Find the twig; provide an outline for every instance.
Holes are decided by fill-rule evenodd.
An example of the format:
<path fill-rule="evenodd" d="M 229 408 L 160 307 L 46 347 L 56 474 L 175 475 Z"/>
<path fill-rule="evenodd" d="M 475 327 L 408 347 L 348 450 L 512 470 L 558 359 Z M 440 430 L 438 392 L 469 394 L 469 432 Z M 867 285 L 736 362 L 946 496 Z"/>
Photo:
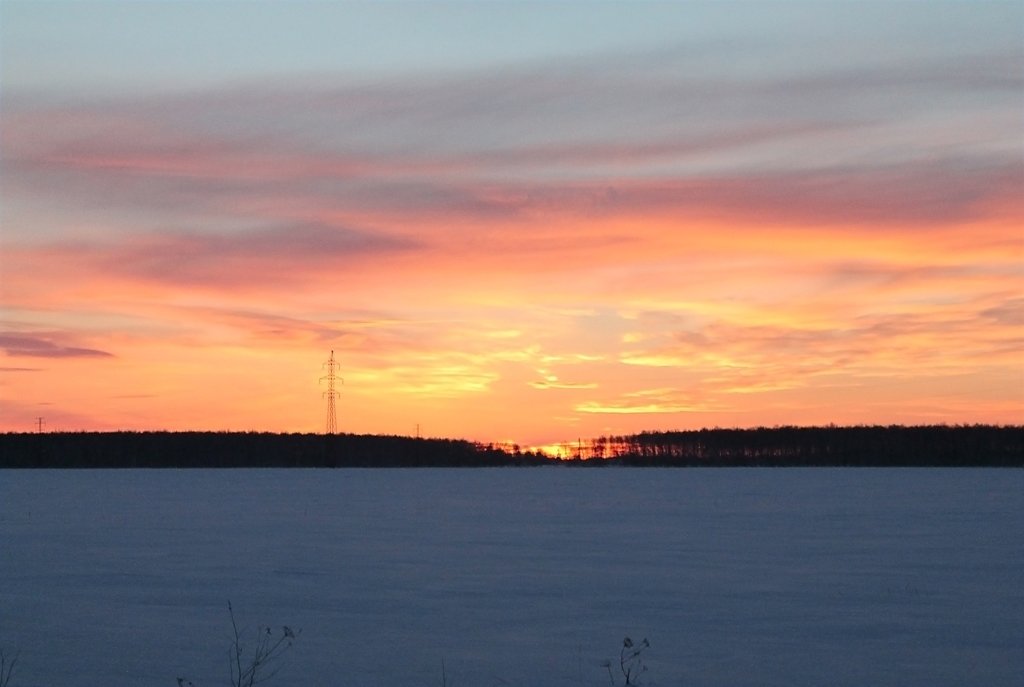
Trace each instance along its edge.
<path fill-rule="evenodd" d="M 7 654 L 0 648 L 0 687 L 7 687 L 10 683 L 13 672 L 20 653 L 15 653 L 8 661 Z"/>

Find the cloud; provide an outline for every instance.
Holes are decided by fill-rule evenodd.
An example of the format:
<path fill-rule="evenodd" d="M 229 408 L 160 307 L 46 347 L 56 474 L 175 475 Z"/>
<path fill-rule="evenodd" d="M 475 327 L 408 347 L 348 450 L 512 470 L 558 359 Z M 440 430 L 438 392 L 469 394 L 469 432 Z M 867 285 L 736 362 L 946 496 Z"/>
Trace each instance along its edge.
<path fill-rule="evenodd" d="M 1022 210 L 1015 192 L 1024 181 L 1024 171 L 1012 150 L 1004 153 L 945 154 L 936 158 L 869 162 L 866 155 L 855 164 L 823 166 L 817 158 L 779 169 L 731 165 L 720 169 L 687 168 L 686 161 L 696 154 L 724 147 L 740 151 L 757 140 L 769 139 L 798 150 L 809 149 L 795 133 L 815 126 L 780 124 L 676 139 L 591 141 L 568 144 L 552 142 L 468 153 L 438 153 L 436 159 L 333 160 L 331 151 L 295 151 L 282 155 L 255 150 L 219 161 L 211 151 L 142 153 L 112 162 L 99 140 L 95 154 L 27 163 L 16 159 L 7 164 L 9 179 L 27 195 L 60 185 L 64 195 L 87 207 L 100 200 L 127 208 L 157 210 L 171 218 L 180 213 L 208 213 L 216 223 L 250 221 L 254 212 L 265 221 L 282 221 L 281 214 L 336 215 L 393 222 L 400 218 L 457 218 L 494 221 L 552 214 L 571 215 L 674 213 L 681 216 L 724 216 L 772 222 L 797 222 L 805 225 L 895 222 L 918 224 L 982 217 L 997 202 Z M 643 168 L 647 163 L 672 162 L 657 174 Z M 631 172 L 631 162 L 642 166 Z"/>
<path fill-rule="evenodd" d="M 360 337 L 353 328 L 320 322 L 278 313 L 219 308 L 183 308 L 182 315 L 186 317 L 197 317 L 202 320 L 218 325 L 224 325 L 247 332 L 250 337 L 266 342 L 279 341 L 287 345 L 294 345 L 295 341 L 309 341 L 319 343 L 337 343 Z"/>
<path fill-rule="evenodd" d="M 597 383 L 589 382 L 590 383 L 567 382 L 561 381 L 557 379 L 545 379 L 530 382 L 529 385 L 533 388 L 541 390 L 558 389 L 593 389 L 598 387 Z"/>
<path fill-rule="evenodd" d="M 691 331 L 677 331 L 662 337 L 662 345 L 628 349 L 621 354 L 621 362 L 631 366 L 681 369 L 699 376 L 705 392 L 714 394 L 759 393 L 821 384 L 820 379 L 828 376 L 869 377 L 874 375 L 930 377 L 964 373 L 986 367 L 1013 364 L 1012 344 L 1020 339 L 1010 327 L 978 329 L 977 306 L 956 309 L 942 307 L 911 312 L 854 316 L 835 326 L 815 326 L 809 323 L 746 325 L 718 319 Z M 640 343 L 649 344 L 653 337 Z"/>
<path fill-rule="evenodd" d="M 816 230 L 823 226 L 859 225 L 868 231 L 891 230 L 892 224 L 933 226 L 937 222 L 961 221 L 990 215 L 994 203 L 1011 203 L 1018 213 L 1024 213 L 1024 206 L 1014 193 L 1024 182 L 1024 167 L 1008 161 L 979 167 L 957 164 L 914 163 L 879 168 L 819 170 L 658 181 L 624 182 L 611 186 L 574 188 L 574 194 L 561 191 L 575 206 L 596 204 L 608 213 L 654 215 L 676 214 L 681 217 L 714 217 L 777 224 L 797 223 Z"/>
<path fill-rule="evenodd" d="M 111 353 L 101 350 L 63 345 L 54 341 L 50 337 L 37 335 L 18 333 L 0 333 L 0 347 L 8 356 L 25 357 L 56 358 L 107 358 L 114 357 Z"/>
<path fill-rule="evenodd" d="M 1018 326 L 1024 325 L 1024 298 L 1011 298 L 995 306 L 986 309 L 981 312 L 982 316 L 1003 325 Z"/>
<path fill-rule="evenodd" d="M 485 392 L 501 377 L 496 373 L 460 354 L 436 354 L 417 356 L 415 365 L 389 365 L 374 372 L 371 377 L 378 388 L 387 389 L 390 393 L 410 397 L 421 397 L 438 399 L 455 398 L 469 394 L 480 394 Z"/>
<path fill-rule="evenodd" d="M 86 241 L 70 241 L 24 251 L 42 258 L 61 259 L 78 264 L 85 263 L 102 273 L 146 281 L 188 285 L 227 287 L 267 286 L 304 281 L 311 277 L 342 266 L 416 249 L 415 241 L 367 231 L 319 224 L 297 224 L 231 232 L 171 232 L 145 234 L 113 244 L 102 240 Z"/>
<path fill-rule="evenodd" d="M 654 388 L 623 393 L 617 398 L 601 401 L 588 401 L 577 404 L 574 408 L 576 412 L 590 414 L 630 415 L 639 414 L 665 414 L 710 412 L 723 409 L 721 404 L 709 398 L 699 398 L 692 393 L 672 388 Z"/>
<path fill-rule="evenodd" d="M 332 215 L 346 224 L 371 217 L 401 224 L 418 223 L 423 217 L 495 220 L 529 217 L 555 212 L 581 214 L 671 212 L 801 224 L 946 221 L 979 216 L 991 201 L 1011 202 L 1024 179 L 1017 144 L 1022 87 L 1018 56 L 997 51 L 960 60 L 919 60 L 908 65 L 879 63 L 792 75 L 771 71 L 748 74 L 699 69 L 686 51 L 670 50 L 553 65 L 513 67 L 366 84 L 330 78 L 281 80 L 193 93 L 48 104 L 15 98 L 5 105 L 3 141 L 5 183 L 20 195 L 100 213 L 117 207 L 140 215 L 157 210 L 166 218 L 202 217 L 205 224 L 303 221 Z"/>

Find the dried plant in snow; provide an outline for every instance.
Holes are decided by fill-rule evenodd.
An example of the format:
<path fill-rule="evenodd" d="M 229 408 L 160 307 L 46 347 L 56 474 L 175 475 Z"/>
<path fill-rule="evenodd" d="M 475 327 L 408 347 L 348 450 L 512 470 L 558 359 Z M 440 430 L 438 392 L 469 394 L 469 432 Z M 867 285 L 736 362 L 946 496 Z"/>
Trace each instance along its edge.
<path fill-rule="evenodd" d="M 10 684 L 14 669 L 18 659 L 18 654 L 16 653 L 12 656 L 8 657 L 4 650 L 0 647 L 0 687 L 6 687 Z"/>
<path fill-rule="evenodd" d="M 283 626 L 278 634 L 269 627 L 261 627 L 257 629 L 257 637 L 252 651 L 248 655 L 234 616 L 230 601 L 228 605 L 234 637 L 229 653 L 232 687 L 252 687 L 273 677 L 279 672 L 281 666 L 276 664 L 283 654 L 290 649 L 301 630 L 294 631 L 288 626 Z"/>
<path fill-rule="evenodd" d="M 243 638 L 243 632 L 239 629 L 229 600 L 228 607 L 233 635 L 233 639 L 228 654 L 229 659 L 230 683 L 232 687 L 253 687 L 274 677 L 281 669 L 280 660 L 301 633 L 301 629 L 295 630 L 285 624 L 278 632 L 268 626 L 257 628 L 254 642 L 249 646 Z M 182 677 L 177 677 L 178 687 L 196 687 L 192 681 Z"/>
<path fill-rule="evenodd" d="M 7 687 L 10 683 L 10 676 L 14 675 L 14 666 L 17 662 L 17 652 L 13 656 L 9 656 L 0 648 L 0 687 Z"/>
<path fill-rule="evenodd" d="M 650 646 L 649 641 L 645 638 L 637 645 L 628 636 L 623 639 L 623 645 L 620 651 L 619 668 L 624 680 L 623 686 L 634 686 L 639 684 L 639 676 L 648 670 L 642 659 L 642 652 Z M 607 669 L 612 687 L 616 686 L 611 660 L 602 662 L 602 667 Z"/>

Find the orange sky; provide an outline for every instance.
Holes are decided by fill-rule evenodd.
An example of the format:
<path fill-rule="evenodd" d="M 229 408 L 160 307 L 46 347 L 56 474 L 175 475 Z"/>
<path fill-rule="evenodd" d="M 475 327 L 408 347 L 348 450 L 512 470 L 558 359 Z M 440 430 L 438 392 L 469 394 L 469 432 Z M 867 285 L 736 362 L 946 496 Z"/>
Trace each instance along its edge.
<path fill-rule="evenodd" d="M 744 32 L 758 59 L 738 62 L 727 24 L 709 23 L 705 42 L 588 46 L 558 56 L 528 50 L 531 23 L 519 25 L 524 54 L 495 54 L 492 61 L 373 73 L 347 67 L 355 57 L 271 74 L 183 73 L 160 88 L 140 85 L 96 56 L 78 88 L 10 35 L 46 24 L 18 3 L 4 18 L 3 171 L 0 249 L 0 431 L 28 431 L 41 416 L 52 430 L 126 429 L 323 431 L 325 420 L 321 364 L 334 349 L 343 379 L 337 420 L 341 431 L 459 437 L 535 445 L 650 429 L 837 423 L 1021 423 L 1024 419 L 1024 163 L 1019 115 L 1024 102 L 1020 32 L 999 33 L 1004 5 L 992 5 L 991 24 L 932 26 L 937 40 L 873 45 L 870 17 L 837 28 L 841 52 L 821 61 L 793 52 L 791 34 Z M 815 37 L 830 19 L 826 6 L 804 30 Z M 916 21 L 938 21 L 906 9 L 908 37 Z M 135 43 L 103 48 L 127 60 Z M 956 46 L 938 39 L 955 28 L 964 32 Z"/>

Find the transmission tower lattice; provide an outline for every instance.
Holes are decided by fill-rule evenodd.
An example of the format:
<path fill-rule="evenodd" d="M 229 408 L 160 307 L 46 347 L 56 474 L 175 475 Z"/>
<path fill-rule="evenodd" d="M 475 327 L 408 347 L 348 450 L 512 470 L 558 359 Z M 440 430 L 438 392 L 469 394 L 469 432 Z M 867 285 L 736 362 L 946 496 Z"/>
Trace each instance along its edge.
<path fill-rule="evenodd" d="M 334 358 L 334 352 L 332 349 L 330 357 L 323 365 L 327 372 L 326 376 L 320 377 L 321 381 L 327 380 L 328 389 L 323 394 L 327 399 L 327 409 L 326 434 L 335 434 L 337 430 L 336 409 L 335 399 L 341 394 L 335 388 L 335 382 L 339 379 L 343 385 L 344 380 L 336 375 L 336 371 L 338 364 Z"/>

